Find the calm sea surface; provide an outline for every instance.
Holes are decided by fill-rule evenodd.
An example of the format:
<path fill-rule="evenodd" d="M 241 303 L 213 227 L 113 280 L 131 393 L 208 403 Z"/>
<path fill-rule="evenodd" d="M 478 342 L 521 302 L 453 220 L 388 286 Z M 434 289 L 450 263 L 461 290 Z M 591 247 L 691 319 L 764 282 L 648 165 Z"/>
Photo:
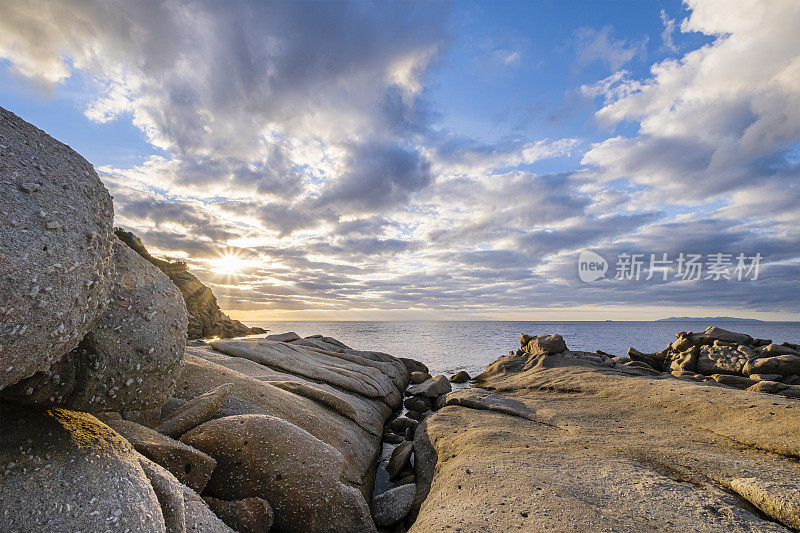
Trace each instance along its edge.
<path fill-rule="evenodd" d="M 519 334 L 560 333 L 570 349 L 588 351 L 601 350 L 614 355 L 624 355 L 630 345 L 644 352 L 659 351 L 668 345 L 679 331 L 701 331 L 710 325 L 748 334 L 756 338 L 771 339 L 778 343 L 786 341 L 800 343 L 800 322 L 716 322 L 712 324 L 704 322 L 584 322 L 454 321 L 360 322 L 354 321 L 287 321 L 283 322 L 254 322 L 250 324 L 265 328 L 274 333 L 293 331 L 302 336 L 320 334 L 333 337 L 356 349 L 383 351 L 395 356 L 413 358 L 424 362 L 433 374 L 442 373 L 450 374 L 463 369 L 472 375 L 477 374 L 498 357 L 519 346 Z"/>

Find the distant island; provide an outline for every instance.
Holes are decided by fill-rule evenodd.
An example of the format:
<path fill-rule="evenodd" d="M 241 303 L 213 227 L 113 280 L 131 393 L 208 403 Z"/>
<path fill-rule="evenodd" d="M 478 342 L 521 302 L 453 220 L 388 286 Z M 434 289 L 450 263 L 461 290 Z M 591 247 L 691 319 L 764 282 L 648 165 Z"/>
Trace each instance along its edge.
<path fill-rule="evenodd" d="M 746 322 L 763 323 L 764 321 L 756 319 L 721 316 L 713 317 L 687 317 L 670 317 L 656 320 L 655 322 L 680 321 L 703 321 L 726 322 Z"/>

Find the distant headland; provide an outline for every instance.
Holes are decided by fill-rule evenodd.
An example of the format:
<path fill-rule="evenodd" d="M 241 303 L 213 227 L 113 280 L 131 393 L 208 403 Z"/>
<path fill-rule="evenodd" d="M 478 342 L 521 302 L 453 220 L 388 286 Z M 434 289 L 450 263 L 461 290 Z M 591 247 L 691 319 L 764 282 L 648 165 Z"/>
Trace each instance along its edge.
<path fill-rule="evenodd" d="M 763 320 L 747 318 L 742 318 L 722 316 L 712 317 L 690 317 L 685 316 L 681 317 L 670 317 L 656 320 L 655 322 L 693 321 L 727 322 L 744 322 L 763 323 Z"/>

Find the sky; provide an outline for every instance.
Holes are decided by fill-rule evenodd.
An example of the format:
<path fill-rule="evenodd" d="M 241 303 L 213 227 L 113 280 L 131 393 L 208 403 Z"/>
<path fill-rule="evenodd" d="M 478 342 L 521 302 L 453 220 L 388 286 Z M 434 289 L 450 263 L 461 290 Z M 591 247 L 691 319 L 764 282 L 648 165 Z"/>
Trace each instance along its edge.
<path fill-rule="evenodd" d="M 29 1 L 0 0 L 0 104 L 77 150 L 93 164 L 114 198 L 115 224 L 138 234 L 153 255 L 186 261 L 234 318 L 245 320 L 646 320 L 674 316 L 723 316 L 800 321 L 800 2 L 789 0 L 442 2 Z"/>

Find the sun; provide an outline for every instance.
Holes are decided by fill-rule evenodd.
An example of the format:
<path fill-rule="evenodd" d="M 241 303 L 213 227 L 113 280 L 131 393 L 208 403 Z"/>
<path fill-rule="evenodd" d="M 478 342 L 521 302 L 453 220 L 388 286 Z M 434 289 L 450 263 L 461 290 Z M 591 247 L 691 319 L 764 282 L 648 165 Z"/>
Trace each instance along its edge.
<path fill-rule="evenodd" d="M 247 264 L 247 262 L 241 258 L 231 254 L 227 254 L 211 261 L 212 265 L 212 271 L 221 275 L 231 275 L 238 274 Z"/>

